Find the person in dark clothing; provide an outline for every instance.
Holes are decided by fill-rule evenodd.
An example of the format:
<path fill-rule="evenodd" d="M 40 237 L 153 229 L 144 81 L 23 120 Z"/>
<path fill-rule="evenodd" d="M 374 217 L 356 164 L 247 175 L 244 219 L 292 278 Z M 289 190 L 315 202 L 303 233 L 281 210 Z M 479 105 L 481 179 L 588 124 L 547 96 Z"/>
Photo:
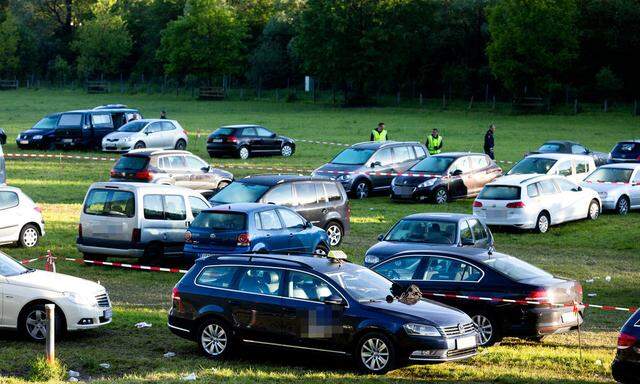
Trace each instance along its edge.
<path fill-rule="evenodd" d="M 162 110 L 160 115 L 160 119 L 166 119 L 166 111 L 164 110 Z"/>
<path fill-rule="evenodd" d="M 484 137 L 484 151 L 491 159 L 495 159 L 494 150 L 494 133 L 496 128 L 494 124 L 490 124 L 489 128 Z"/>

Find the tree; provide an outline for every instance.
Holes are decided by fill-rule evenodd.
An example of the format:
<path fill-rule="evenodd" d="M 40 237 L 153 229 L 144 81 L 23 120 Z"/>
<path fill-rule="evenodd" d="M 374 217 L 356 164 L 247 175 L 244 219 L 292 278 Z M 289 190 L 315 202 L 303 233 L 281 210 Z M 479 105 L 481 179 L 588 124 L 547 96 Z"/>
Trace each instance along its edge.
<path fill-rule="evenodd" d="M 7 12 L 5 15 L 5 19 L 0 25 L 0 75 L 4 77 L 16 76 L 20 60 L 17 54 L 19 42 L 18 25 L 13 13 Z"/>
<path fill-rule="evenodd" d="M 489 8 L 488 22 L 491 40 L 487 48 L 488 57 L 491 69 L 495 77 L 502 82 L 507 89 L 515 94 L 521 94 L 526 86 L 531 93 L 546 94 L 558 88 L 565 79 L 569 69 L 577 54 L 578 45 L 575 31 L 577 10 L 575 0 L 501 0 Z"/>
<path fill-rule="evenodd" d="M 184 15 L 169 23 L 166 28 L 161 34 L 161 46 L 157 53 L 157 58 L 164 63 L 165 73 L 182 78 L 190 74 L 197 75 L 210 81 L 217 75 L 237 73 L 241 67 L 243 46 L 242 41 L 246 33 L 246 28 L 243 22 L 237 18 L 233 9 L 223 0 L 188 0 L 185 6 Z"/>
<path fill-rule="evenodd" d="M 78 53 L 77 70 L 80 77 L 85 78 L 96 75 L 112 75 L 118 73 L 121 65 L 130 52 L 132 45 L 132 41 L 123 19 L 118 15 L 111 12 L 114 2 L 113 0 L 99 0 L 94 9 L 95 18 L 88 21 L 79 27 L 71 47 Z"/>
<path fill-rule="evenodd" d="M 595 80 L 596 89 L 605 97 L 611 97 L 616 95 L 623 87 L 623 83 L 609 67 L 605 67 L 600 70 L 596 75 Z"/>

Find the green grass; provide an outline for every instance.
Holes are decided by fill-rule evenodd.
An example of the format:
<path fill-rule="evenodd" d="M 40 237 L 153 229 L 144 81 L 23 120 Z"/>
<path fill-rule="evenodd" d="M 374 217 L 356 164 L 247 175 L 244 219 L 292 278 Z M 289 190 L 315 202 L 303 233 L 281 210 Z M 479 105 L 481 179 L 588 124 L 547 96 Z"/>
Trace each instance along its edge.
<path fill-rule="evenodd" d="M 465 362 L 402 368 L 382 377 L 359 376 L 347 362 L 330 360 L 325 356 L 299 356 L 286 353 L 245 353 L 230 362 L 216 363 L 200 357 L 194 344 L 175 337 L 166 328 L 166 311 L 170 305 L 170 291 L 180 275 L 119 270 L 60 262 L 58 271 L 101 282 L 108 288 L 115 305 L 114 323 L 95 331 L 75 333 L 58 342 L 58 358 L 70 369 L 81 371 L 82 378 L 108 382 L 174 382 L 194 371 L 199 381 L 254 383 L 296 381 L 341 383 L 439 381 L 445 382 L 570 383 L 610 382 L 610 363 L 615 352 L 615 336 L 628 314 L 589 310 L 582 337 L 582 359 L 577 351 L 577 333 L 552 337 L 539 345 L 508 338 L 501 346 L 484 349 L 480 355 Z M 70 91 L 39 91 L 0 92 L 0 121 L 9 134 L 9 144 L 4 147 L 6 153 L 16 152 L 14 137 L 47 113 L 118 101 L 140 108 L 147 117 L 155 117 L 163 107 L 189 131 L 192 143 L 189 149 L 207 159 L 203 140 L 210 131 L 223 124 L 250 122 L 260 123 L 292 138 L 351 143 L 368 139 L 369 132 L 380 120 L 385 122 L 393 139 L 424 141 L 432 126 L 441 128 L 447 150 L 481 150 L 483 133 L 489 123 L 497 124 L 496 153 L 500 159 L 515 160 L 547 139 L 575 139 L 597 150 L 608 151 L 617 140 L 639 135 L 640 120 L 625 113 L 587 113 L 575 116 L 516 116 L 505 113 L 425 110 L 406 108 L 339 109 L 324 105 L 259 102 L 199 102 L 175 96 L 115 96 L 87 95 Z M 552 228 L 546 235 L 514 232 L 496 232 L 497 249 L 533 263 L 557 275 L 582 280 L 585 293 L 596 293 L 592 303 L 637 307 L 640 291 L 637 282 L 640 278 L 640 214 L 634 212 L 624 217 L 606 214 L 596 222 L 581 221 Z M 80 205 L 88 186 L 94 181 L 107 180 L 111 163 L 69 160 L 8 160 L 9 184 L 19 186 L 43 208 L 47 225 L 47 235 L 36 249 L 27 250 L 5 246 L 1 249 L 19 259 L 43 255 L 49 248 L 57 256 L 80 257 L 74 245 Z M 367 248 L 398 219 L 410 213 L 430 211 L 470 212 L 470 199 L 441 206 L 391 203 L 385 196 L 352 202 L 352 232 L 341 248 L 356 262 L 361 262 Z M 231 166 L 252 165 L 312 169 L 329 160 L 342 148 L 301 142 L 292 158 L 213 159 L 213 163 L 226 165 L 238 178 L 253 172 Z M 43 355 L 45 347 L 20 340 L 9 332 L 0 334 L 0 382 L 23 383 L 35 359 Z M 153 323 L 152 329 L 138 330 L 132 326 L 141 320 Z M 161 355 L 168 350 L 178 353 L 174 359 L 164 359 Z M 107 371 L 98 366 L 105 361 L 113 367 Z M 600 277 L 590 284 L 584 280 Z"/>

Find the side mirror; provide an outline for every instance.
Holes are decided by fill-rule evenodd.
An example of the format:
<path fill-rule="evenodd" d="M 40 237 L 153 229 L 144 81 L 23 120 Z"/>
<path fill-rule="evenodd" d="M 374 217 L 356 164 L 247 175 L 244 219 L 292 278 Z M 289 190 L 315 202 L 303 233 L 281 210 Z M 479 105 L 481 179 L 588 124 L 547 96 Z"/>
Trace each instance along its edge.
<path fill-rule="evenodd" d="M 313 226 L 313 225 L 310 221 L 306 221 L 304 224 L 304 228 L 312 228 Z"/>
<path fill-rule="evenodd" d="M 337 295 L 331 295 L 323 300 L 324 305 L 325 304 L 332 305 L 339 305 L 341 306 L 346 305 L 346 301 L 341 296 Z"/>
<path fill-rule="evenodd" d="M 209 172 L 211 168 L 210 166 L 204 166 L 206 167 L 202 167 L 201 170 L 204 172 Z"/>
<path fill-rule="evenodd" d="M 458 176 L 462 174 L 463 173 L 462 170 L 458 169 L 454 170 L 456 171 L 451 172 L 451 175 L 454 176 Z"/>
<path fill-rule="evenodd" d="M 578 187 L 572 188 L 573 193 L 574 192 L 577 192 L 582 191 L 582 187 L 580 186 L 576 186 Z"/>
<path fill-rule="evenodd" d="M 377 166 L 381 166 L 381 162 L 380 161 L 376 161 L 371 163 L 371 168 L 375 168 Z"/>
<path fill-rule="evenodd" d="M 379 241 L 383 241 L 384 239 L 384 234 L 380 234 L 379 236 L 378 234 L 377 240 Z"/>
<path fill-rule="evenodd" d="M 272 138 L 276 138 L 278 136 L 274 133 L 271 133 L 270 137 Z"/>

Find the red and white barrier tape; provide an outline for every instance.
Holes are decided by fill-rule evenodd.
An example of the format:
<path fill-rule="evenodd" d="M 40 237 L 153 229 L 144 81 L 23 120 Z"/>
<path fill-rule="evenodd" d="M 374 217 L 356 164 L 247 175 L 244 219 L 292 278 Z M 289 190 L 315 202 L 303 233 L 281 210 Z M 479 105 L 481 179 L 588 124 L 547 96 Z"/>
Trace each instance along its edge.
<path fill-rule="evenodd" d="M 352 146 L 352 144 L 338 143 L 334 142 L 318 141 L 314 140 L 298 139 L 293 139 L 297 142 L 301 142 L 317 144 L 331 145 L 344 147 L 348 147 Z"/>
<path fill-rule="evenodd" d="M 344 171 L 322 170 L 318 170 L 314 173 L 323 174 L 321 173 L 332 174 L 339 174 L 362 175 L 387 176 L 398 176 L 421 177 L 433 177 L 448 178 L 451 176 L 444 176 L 440 174 L 433 174 L 418 172 L 389 172 L 367 171 L 362 172 L 360 171 Z"/>
<path fill-rule="evenodd" d="M 79 263 L 107 266 L 129 269 L 138 270 L 142 270 L 155 272 L 159 272 L 180 273 L 184 274 L 188 272 L 188 270 L 181 269 L 177 268 L 170 268 L 153 266 L 149 266 L 116 262 L 110 262 L 94 260 L 80 259 L 68 258 L 64 258 L 65 261 L 69 261 Z"/>
<path fill-rule="evenodd" d="M 586 183 L 602 184 L 621 185 L 629 185 L 633 186 L 640 185 L 640 182 L 635 183 L 623 182 L 616 182 L 598 181 L 585 181 L 587 180 L 583 181 Z"/>
<path fill-rule="evenodd" d="M 114 161 L 118 159 L 114 157 L 85 156 L 75 155 L 53 154 L 24 153 L 5 153 L 4 156 L 9 158 L 13 157 L 18 158 L 39 158 L 62 159 L 86 160 L 105 161 Z"/>

